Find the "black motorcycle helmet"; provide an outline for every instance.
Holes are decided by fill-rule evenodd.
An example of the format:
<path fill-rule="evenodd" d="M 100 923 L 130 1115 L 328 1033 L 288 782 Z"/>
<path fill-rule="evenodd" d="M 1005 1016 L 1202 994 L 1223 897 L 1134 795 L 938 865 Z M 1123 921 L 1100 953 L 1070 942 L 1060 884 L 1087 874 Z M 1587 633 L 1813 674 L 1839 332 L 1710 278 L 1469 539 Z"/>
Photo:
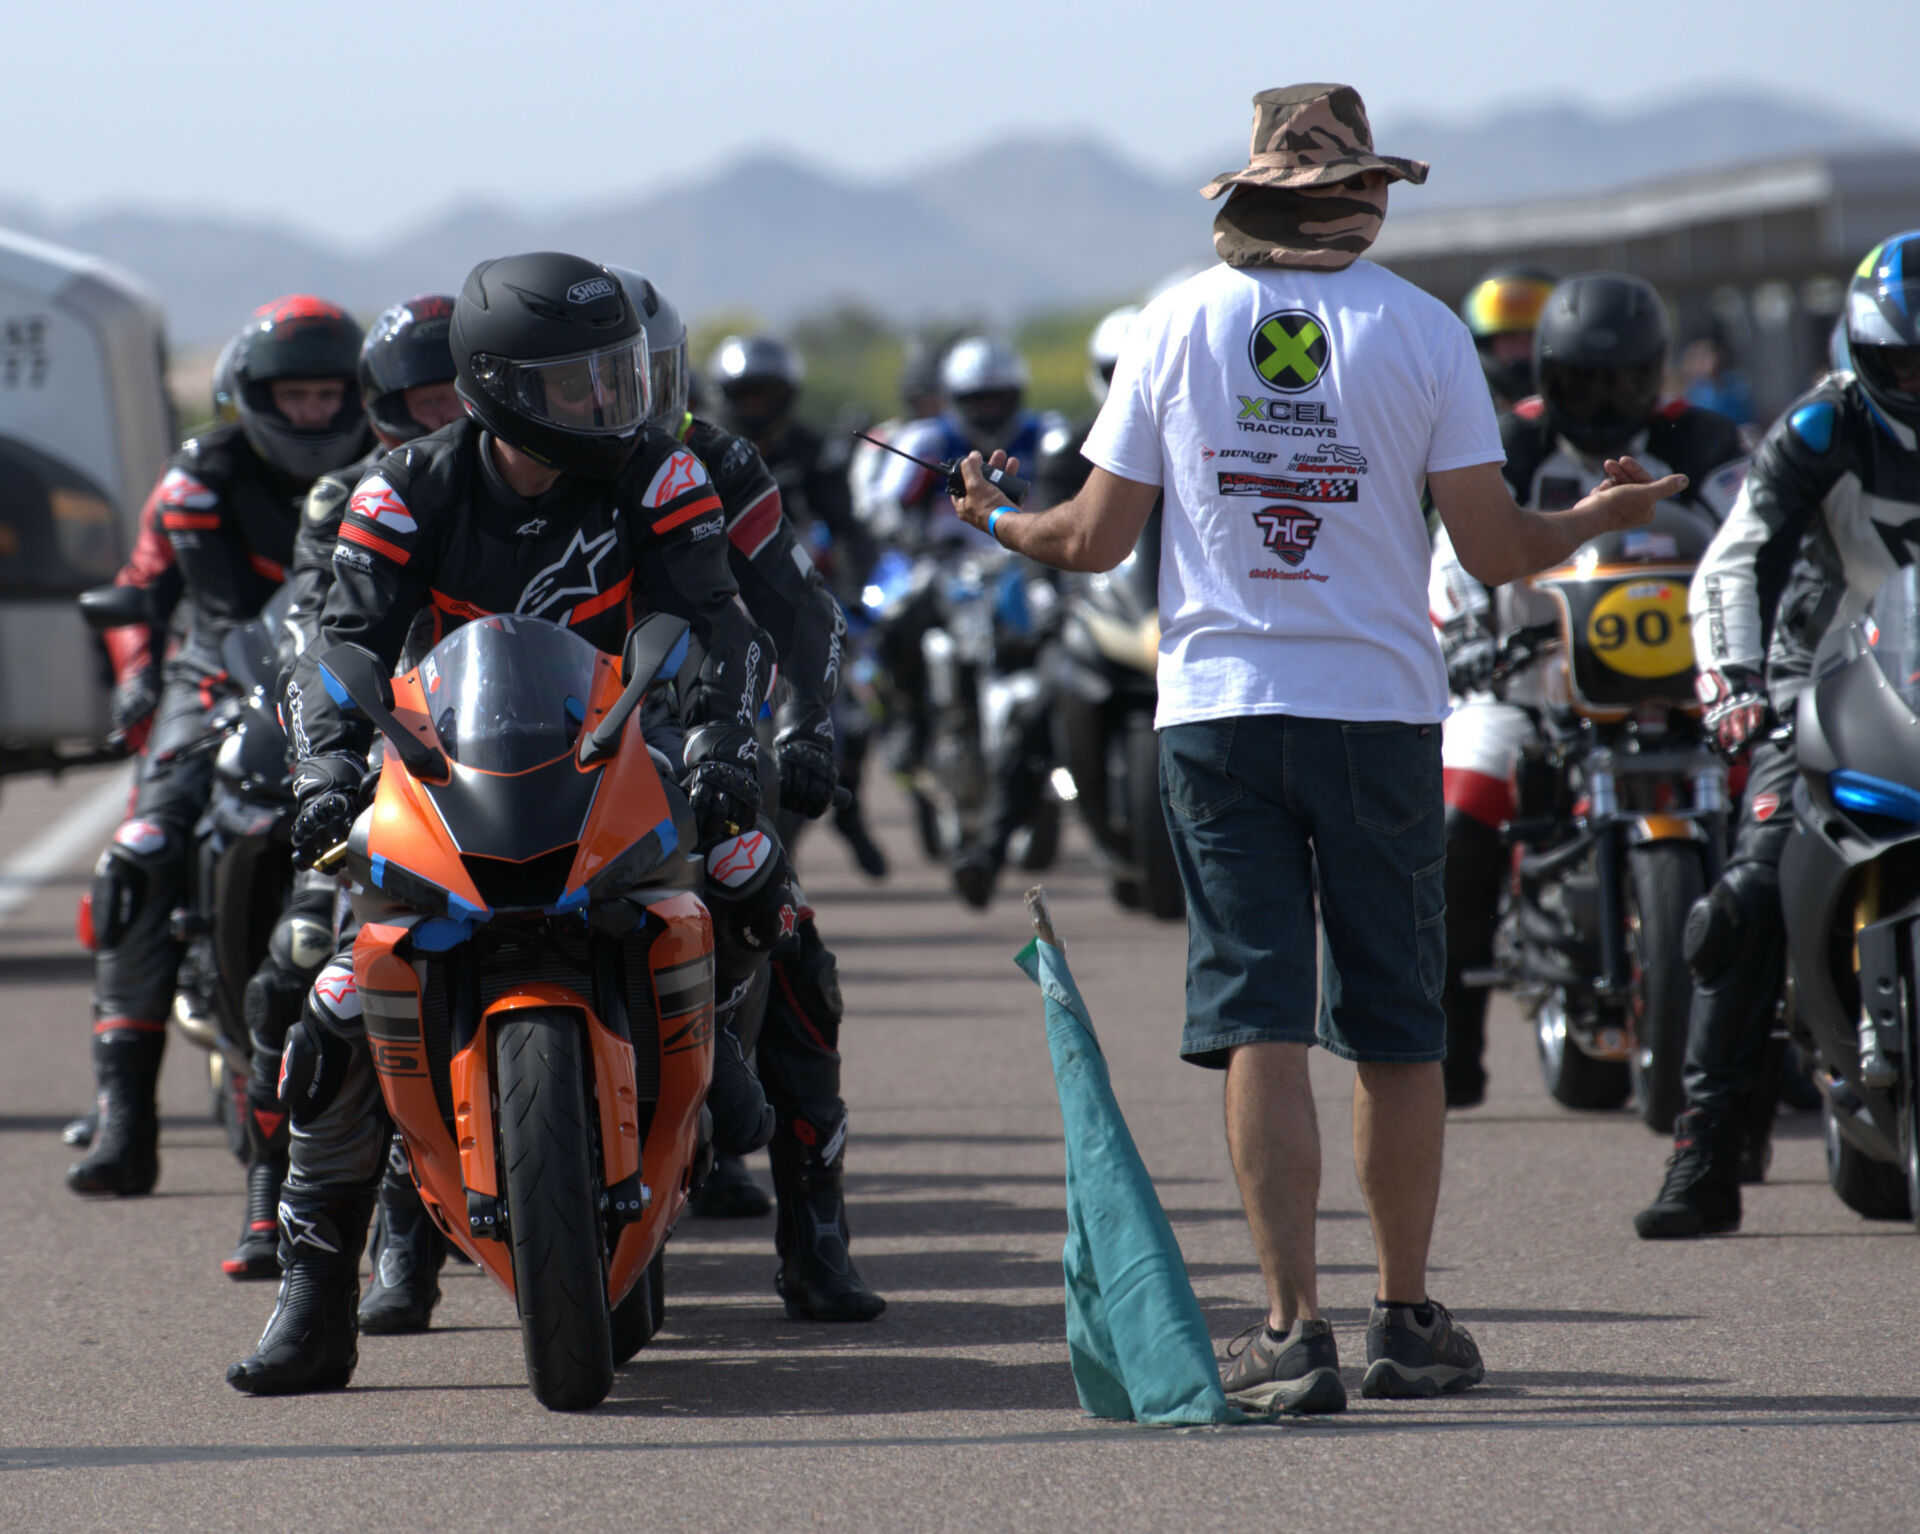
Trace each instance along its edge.
<path fill-rule="evenodd" d="M 339 306 L 308 294 L 287 295 L 257 309 L 233 342 L 229 367 L 233 408 L 249 446 L 263 459 L 296 479 L 310 480 L 352 462 L 366 450 L 368 427 L 354 377 L 363 332 Z M 274 405 L 272 383 L 292 379 L 338 380 L 343 386 L 340 406 L 323 428 L 298 428 Z"/>
<path fill-rule="evenodd" d="M 1614 456 L 1646 427 L 1660 396 L 1671 338 L 1666 308 L 1651 285 L 1627 274 L 1604 272 L 1572 276 L 1553 290 L 1536 330 L 1535 359 L 1539 390 L 1551 428 L 1586 456 Z"/>
<path fill-rule="evenodd" d="M 1863 260 L 1849 286 L 1846 311 L 1846 349 L 1853 370 L 1872 405 L 1884 415 L 1910 429 L 1920 429 L 1920 229 L 1899 234 L 1880 244 Z"/>
<path fill-rule="evenodd" d="M 642 321 L 618 280 L 604 266 L 577 256 L 545 251 L 483 261 L 470 273 L 454 306 L 449 336 L 457 391 L 471 413 L 494 435 L 548 467 L 591 478 L 612 479 L 621 472 L 637 447 L 649 413 L 648 345 Z"/>
<path fill-rule="evenodd" d="M 1471 333 L 1491 392 L 1512 405 L 1536 393 L 1532 343 L 1541 315 L 1558 279 L 1543 268 L 1522 263 L 1504 263 L 1487 271 L 1466 294 L 1460 312 Z M 1505 337 L 1525 337 L 1524 351 L 1518 340 L 1506 342 Z"/>
<path fill-rule="evenodd" d="M 633 269 L 609 265 L 608 270 L 620 281 L 647 334 L 651 400 L 651 423 L 676 437 L 689 410 L 691 374 L 688 330 L 678 310 L 648 278 Z"/>
<path fill-rule="evenodd" d="M 421 295 L 389 307 L 375 320 L 359 352 L 357 385 L 377 433 L 393 442 L 405 442 L 423 434 L 425 428 L 407 409 L 404 392 L 417 386 L 454 381 L 455 371 L 448 337 L 455 299 L 448 295 Z"/>
<path fill-rule="evenodd" d="M 772 336 L 730 336 L 721 342 L 708 367 L 710 383 L 720 399 L 724 425 L 751 438 L 763 438 L 779 429 L 790 416 L 804 381 L 804 364 L 796 349 Z"/>

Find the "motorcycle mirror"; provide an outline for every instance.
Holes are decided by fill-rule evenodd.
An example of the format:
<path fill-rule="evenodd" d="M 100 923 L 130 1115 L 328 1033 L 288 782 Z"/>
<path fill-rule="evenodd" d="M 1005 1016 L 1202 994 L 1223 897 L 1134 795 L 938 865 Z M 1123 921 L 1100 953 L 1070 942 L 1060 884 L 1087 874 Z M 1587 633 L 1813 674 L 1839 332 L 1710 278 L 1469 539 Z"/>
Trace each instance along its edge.
<path fill-rule="evenodd" d="M 442 750 L 424 741 L 393 714 L 394 697 L 390 675 L 375 655 L 361 646 L 350 643 L 335 646 L 318 660 L 322 684 L 338 706 L 355 708 L 368 717 L 390 743 L 408 771 L 419 779 L 444 780 L 448 775 L 448 762 Z"/>
<path fill-rule="evenodd" d="M 83 619 L 91 630 L 98 633 L 122 627 L 152 623 L 152 611 L 148 592 L 137 586 L 108 584 L 83 592 L 77 600 Z"/>
<path fill-rule="evenodd" d="M 629 718 L 651 687 L 663 677 L 678 677 L 691 658 L 693 639 L 686 619 L 656 611 L 632 627 L 623 646 L 621 674 L 624 685 L 622 694 L 580 745 L 579 760 L 583 767 L 612 755 Z"/>

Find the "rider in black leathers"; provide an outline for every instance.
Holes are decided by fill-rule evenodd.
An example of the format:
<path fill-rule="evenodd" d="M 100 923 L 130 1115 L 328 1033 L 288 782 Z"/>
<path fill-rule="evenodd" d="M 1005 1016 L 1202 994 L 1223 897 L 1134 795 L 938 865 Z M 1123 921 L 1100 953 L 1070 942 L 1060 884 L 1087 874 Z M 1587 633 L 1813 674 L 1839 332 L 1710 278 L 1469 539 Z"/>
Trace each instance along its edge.
<path fill-rule="evenodd" d="M 1831 373 L 1776 420 L 1756 454 L 1743 493 L 1695 575 L 1690 602 L 1706 720 L 1728 752 L 1751 745 L 1749 773 L 1732 855 L 1720 879 L 1689 915 L 1685 948 L 1696 979 L 1686 1062 L 1687 1109 L 1680 1117 L 1662 1189 L 1634 1221 L 1642 1238 L 1685 1238 L 1738 1229 L 1741 1216 L 1739 1107 L 1761 1072 L 1782 977 L 1785 944 L 1777 866 L 1794 824 L 1792 739 L 1763 733 L 1770 719 L 1789 726 L 1823 636 L 1858 619 L 1887 577 L 1914 560 L 1920 519 L 1920 230 L 1885 241 L 1862 263 L 1848 293 L 1847 340 L 1853 371 Z"/>
<path fill-rule="evenodd" d="M 468 278 L 454 311 L 451 341 L 466 418 L 390 453 L 353 493 L 334 547 L 335 580 L 322 611 L 318 642 L 297 662 L 284 694 L 289 732 L 298 755 L 295 853 L 307 860 L 343 840 L 362 804 L 371 731 L 336 705 L 321 683 L 315 654 L 352 641 L 391 664 L 464 622 L 503 613 L 569 625 L 601 649 L 618 654 L 636 617 L 657 610 L 686 617 L 707 658 L 682 704 L 687 796 L 707 850 L 746 830 L 763 830 L 755 717 L 768 689 L 771 643 L 742 612 L 727 564 L 723 506 L 697 456 L 647 423 L 647 349 L 642 319 L 607 269 L 576 257 L 539 253 L 481 263 Z M 275 1310 L 253 1354 L 228 1370 L 229 1383 L 246 1393 L 281 1394 L 344 1387 L 357 1364 L 357 1270 L 389 1130 L 368 1053 L 349 952 L 324 967 L 288 1040 L 281 1083 L 292 1121 L 292 1158 L 279 1209 L 283 1278 Z M 715 922 L 717 996 L 740 994 L 765 960 L 781 905 L 797 905 L 782 856 L 735 889 L 707 891 Z M 716 1150 L 751 1150 L 772 1132 L 772 1116 L 728 1026 L 717 1027 L 713 1108 Z"/>
<path fill-rule="evenodd" d="M 297 294 L 258 309 L 234 344 L 238 418 L 184 444 L 171 458 L 154 495 L 155 515 L 172 548 L 174 569 L 190 613 L 186 639 L 164 666 L 164 683 L 137 776 L 134 814 L 119 827 L 96 869 L 92 907 L 98 946 L 92 1042 L 99 1117 L 90 1152 L 68 1170 L 68 1185 L 80 1194 L 145 1194 L 158 1174 L 155 1093 L 182 946 L 172 929 L 172 915 L 185 893 L 192 832 L 212 788 L 212 757 L 186 749 L 202 736 L 224 678 L 219 643 L 227 630 L 252 618 L 285 577 L 301 498 L 316 475 L 357 457 L 365 442 L 364 414 L 350 384 L 361 332 L 341 309 L 320 299 Z"/>
<path fill-rule="evenodd" d="M 858 595 L 874 556 L 871 537 L 852 506 L 850 442 L 840 434 L 821 434 L 794 415 L 805 373 L 801 358 L 791 345 L 769 335 L 727 337 L 715 351 L 709 369 L 714 419 L 721 428 L 751 442 L 778 484 L 786 516 L 805 546 L 828 545 L 831 583 L 847 601 Z M 883 877 L 887 862 L 865 821 L 860 792 L 870 740 L 866 729 L 853 729 L 840 740 L 839 781 L 850 797 L 833 811 L 833 823 L 866 874 Z"/>
<path fill-rule="evenodd" d="M 836 776 L 832 704 L 840 686 L 847 631 L 844 615 L 815 568 L 784 509 L 784 492 L 751 442 L 687 411 L 687 331 L 677 312 L 645 277 L 615 268 L 646 320 L 654 369 L 654 419 L 694 450 L 708 466 L 725 509 L 730 565 L 749 613 L 772 637 L 782 682 L 774 717 L 780 808 L 801 818 L 819 818 L 833 804 Z M 852 1265 L 842 1185 L 847 1112 L 841 1089 L 838 1040 L 842 1003 L 835 958 L 820 937 L 812 907 L 801 904 L 796 933 L 776 946 L 757 1060 L 778 1125 L 768 1148 L 776 1192 L 776 1287 L 793 1319 L 854 1321 L 874 1319 L 886 1308 Z M 738 1158 L 724 1157 L 695 1195 L 693 1212 L 714 1215 L 765 1214 L 765 1198 Z"/>
<path fill-rule="evenodd" d="M 336 533 L 355 487 L 389 450 L 458 419 L 464 412 L 454 388 L 455 371 L 448 336 L 454 299 L 449 295 L 422 295 L 390 307 L 375 320 L 359 353 L 358 386 L 378 444 L 356 464 L 317 479 L 306 498 L 289 579 L 294 589 L 287 621 L 302 652 L 317 641 L 321 609 L 333 582 Z M 445 1239 L 427 1214 L 412 1181 L 403 1150 L 390 1153 L 368 1249 L 373 1277 L 358 1309 L 362 1332 L 388 1334 L 424 1331 L 440 1295 L 438 1276 L 447 1252 Z M 278 1109 L 278 1068 L 287 1030 L 297 1017 L 318 967 L 336 950 L 332 921 L 336 881 L 309 871 L 274 936 L 275 952 L 299 930 L 296 924 L 325 920 L 327 941 L 304 974 L 277 974 L 260 1022 L 252 1022 L 255 1066 L 249 1095 Z M 276 1211 L 279 1185 L 275 1180 L 272 1201 L 251 1209 L 243 1247 L 260 1276 L 278 1276 Z"/>

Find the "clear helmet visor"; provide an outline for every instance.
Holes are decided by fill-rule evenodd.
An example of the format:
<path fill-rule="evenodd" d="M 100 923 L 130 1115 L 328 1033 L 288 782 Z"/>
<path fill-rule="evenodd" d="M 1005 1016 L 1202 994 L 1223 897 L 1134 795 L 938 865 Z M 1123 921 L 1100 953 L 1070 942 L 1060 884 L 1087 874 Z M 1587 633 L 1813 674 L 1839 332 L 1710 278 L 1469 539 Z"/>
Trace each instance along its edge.
<path fill-rule="evenodd" d="M 526 418 L 560 431 L 590 436 L 614 436 L 632 433 L 649 417 L 652 397 L 645 332 L 628 342 L 572 357 L 526 362 L 477 354 L 471 364 L 476 382 L 507 407 Z"/>
<path fill-rule="evenodd" d="M 691 375 L 688 346 L 684 334 L 679 345 L 650 350 L 648 361 L 651 415 L 655 423 L 672 432 L 677 432 L 688 407 Z"/>

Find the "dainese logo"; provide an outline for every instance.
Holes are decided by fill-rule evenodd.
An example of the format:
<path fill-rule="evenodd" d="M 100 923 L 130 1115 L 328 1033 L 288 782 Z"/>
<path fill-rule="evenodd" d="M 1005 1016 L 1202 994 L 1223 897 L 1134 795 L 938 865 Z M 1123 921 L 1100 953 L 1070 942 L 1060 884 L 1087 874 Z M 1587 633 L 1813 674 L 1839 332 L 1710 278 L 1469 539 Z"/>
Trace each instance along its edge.
<path fill-rule="evenodd" d="M 1330 340 L 1320 318 L 1308 312 L 1291 310 L 1274 312 L 1258 320 L 1249 343 L 1249 358 L 1255 371 L 1265 384 L 1281 393 L 1298 394 L 1316 386 L 1332 363 Z"/>

